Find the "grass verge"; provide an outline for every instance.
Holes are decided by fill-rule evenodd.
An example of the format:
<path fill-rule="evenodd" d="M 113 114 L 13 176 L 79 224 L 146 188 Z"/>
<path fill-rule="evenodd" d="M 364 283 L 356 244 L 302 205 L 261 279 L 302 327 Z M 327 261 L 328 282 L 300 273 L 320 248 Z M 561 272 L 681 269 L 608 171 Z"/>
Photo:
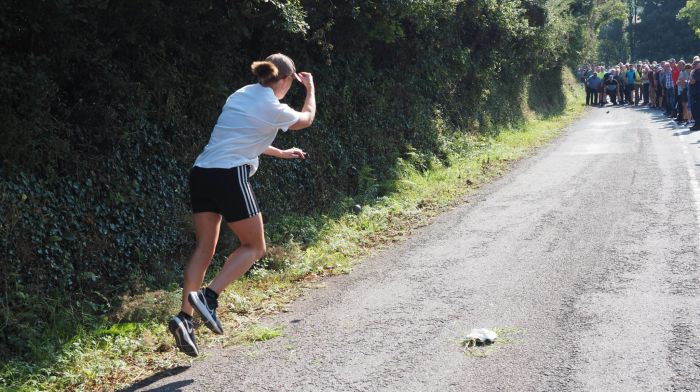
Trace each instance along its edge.
<path fill-rule="evenodd" d="M 382 183 L 373 180 L 370 173 L 364 173 L 364 187 L 386 196 L 366 198 L 360 212 L 342 212 L 332 216 L 289 216 L 267 226 L 272 239 L 268 254 L 259 264 L 266 268 L 255 268 L 244 278 L 233 283 L 221 297 L 219 315 L 228 334 L 215 335 L 200 327 L 197 335 L 200 351 L 206 352 L 208 347 L 269 340 L 281 335 L 283 329 L 262 327 L 258 323 L 262 316 L 284 310 L 287 304 L 306 290 L 321 286 L 320 276 L 351 272 L 353 263 L 377 248 L 404 238 L 411 230 L 429 223 L 428 217 L 436 215 L 461 201 L 485 183 L 501 175 L 513 161 L 526 156 L 558 135 L 565 126 L 583 112 L 581 90 L 569 75 L 565 75 L 566 106 L 560 114 L 543 118 L 525 110 L 527 121 L 518 127 L 500 130 L 492 135 L 445 132 L 444 147 L 448 158 L 442 160 L 411 151 L 396 163 L 394 180 Z M 117 315 L 117 320 L 93 320 L 94 328 L 86 329 L 64 344 L 61 351 L 41 363 L 30 363 L 13 360 L 0 368 L 0 391 L 31 391 L 116 390 L 169 369 L 188 365 L 193 361 L 173 349 L 170 335 L 166 330 L 163 318 L 177 309 L 180 293 L 174 288 L 128 298 Z M 349 211 L 359 201 L 348 199 L 339 207 L 339 211 Z M 146 320 L 138 322 L 123 322 L 123 320 Z M 294 239 L 312 237 L 312 241 Z"/>

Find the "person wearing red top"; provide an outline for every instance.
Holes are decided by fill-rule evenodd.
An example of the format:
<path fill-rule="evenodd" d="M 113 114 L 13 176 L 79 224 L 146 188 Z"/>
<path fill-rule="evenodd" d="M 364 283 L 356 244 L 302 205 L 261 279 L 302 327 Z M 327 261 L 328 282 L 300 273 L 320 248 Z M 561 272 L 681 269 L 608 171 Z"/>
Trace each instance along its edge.
<path fill-rule="evenodd" d="M 671 110 L 671 117 L 675 117 L 679 111 L 677 106 L 679 102 L 677 98 L 678 96 L 678 85 L 677 87 L 679 77 L 681 71 L 678 66 L 675 59 L 671 58 L 670 62 L 672 73 L 672 77 L 674 89 L 673 94 L 674 92 L 673 106 Z"/>
<path fill-rule="evenodd" d="M 670 62 L 672 73 L 672 77 L 674 86 L 676 86 L 680 73 L 680 71 L 676 63 L 675 59 L 671 59 Z"/>

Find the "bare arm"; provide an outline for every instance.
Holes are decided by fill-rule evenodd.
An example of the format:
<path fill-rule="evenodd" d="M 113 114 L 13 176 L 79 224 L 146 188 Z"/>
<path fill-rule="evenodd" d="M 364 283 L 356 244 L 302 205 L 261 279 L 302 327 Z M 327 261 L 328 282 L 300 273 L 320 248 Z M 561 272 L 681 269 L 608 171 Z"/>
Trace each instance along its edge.
<path fill-rule="evenodd" d="M 300 118 L 296 123 L 288 128 L 292 130 L 300 130 L 309 127 L 314 121 L 316 109 L 315 92 L 315 88 L 312 75 L 306 72 L 302 72 L 298 74 L 298 79 L 306 88 L 306 98 L 302 109 L 300 113 Z"/>
<path fill-rule="evenodd" d="M 297 148 L 292 148 L 285 150 L 281 150 L 273 146 L 269 146 L 262 154 L 279 158 L 290 159 L 300 158 L 301 159 L 305 159 L 306 155 L 301 149 Z"/>

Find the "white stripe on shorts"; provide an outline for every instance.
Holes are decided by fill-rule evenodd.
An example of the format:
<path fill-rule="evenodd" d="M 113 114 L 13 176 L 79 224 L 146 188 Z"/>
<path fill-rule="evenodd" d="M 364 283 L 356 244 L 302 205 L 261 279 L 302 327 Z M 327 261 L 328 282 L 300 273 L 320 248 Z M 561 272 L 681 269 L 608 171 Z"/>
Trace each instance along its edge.
<path fill-rule="evenodd" d="M 250 202 L 243 181 L 244 170 L 243 170 L 242 166 L 237 166 L 237 170 L 239 185 L 246 207 L 249 216 L 252 216 Z"/>
<path fill-rule="evenodd" d="M 259 212 L 258 209 L 256 202 L 255 204 L 255 199 L 254 199 L 250 183 L 248 181 L 247 186 L 247 187 L 250 199 L 253 206 L 253 215 L 257 214 Z"/>
<path fill-rule="evenodd" d="M 258 207 L 254 198 L 250 183 L 249 184 L 248 177 L 249 179 L 250 166 L 246 165 L 245 168 L 244 173 L 245 171 L 245 177 L 244 182 L 247 192 L 248 196 L 248 200 L 249 200 L 252 208 L 252 212 L 251 216 L 256 214 L 259 212 Z"/>

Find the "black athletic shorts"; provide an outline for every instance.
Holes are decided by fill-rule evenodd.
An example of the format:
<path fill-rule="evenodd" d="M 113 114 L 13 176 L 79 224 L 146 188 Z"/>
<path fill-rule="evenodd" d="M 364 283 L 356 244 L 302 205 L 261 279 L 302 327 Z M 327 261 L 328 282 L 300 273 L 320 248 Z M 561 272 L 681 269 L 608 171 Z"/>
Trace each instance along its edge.
<path fill-rule="evenodd" d="M 221 214 L 227 222 L 239 221 L 254 216 L 260 212 L 258 205 L 248 179 L 251 166 L 244 165 L 228 169 L 216 168 L 203 168 L 195 166 L 190 170 L 189 184 L 191 199 L 191 205 L 193 213 L 206 212 L 213 212 Z"/>

